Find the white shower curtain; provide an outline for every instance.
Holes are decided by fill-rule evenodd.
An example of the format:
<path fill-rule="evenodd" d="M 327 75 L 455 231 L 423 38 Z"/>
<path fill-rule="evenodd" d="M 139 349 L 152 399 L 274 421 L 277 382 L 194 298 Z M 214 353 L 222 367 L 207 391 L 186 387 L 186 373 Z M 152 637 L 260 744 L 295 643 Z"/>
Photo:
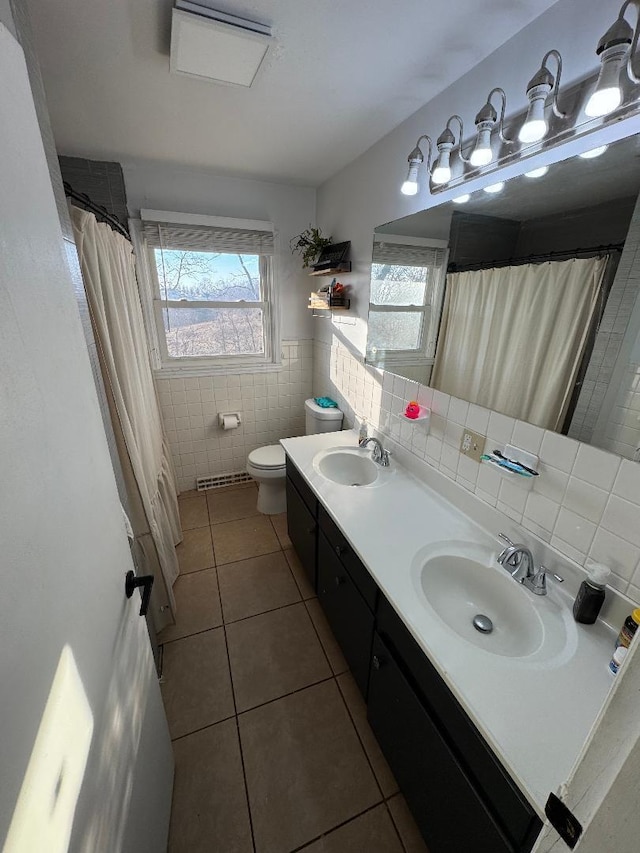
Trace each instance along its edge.
<path fill-rule="evenodd" d="M 158 606 L 152 609 L 156 631 L 171 622 L 175 605 L 172 588 L 179 571 L 175 547 L 182 539 L 173 469 L 162 423 L 150 366 L 135 271 L 135 261 L 131 243 L 104 224 L 98 223 L 93 214 L 70 206 L 75 238 L 100 358 L 112 412 L 117 418 L 116 431 L 121 459 L 125 448 L 130 465 L 122 464 L 131 499 L 132 522 L 147 570 L 159 566 L 162 576 L 159 590 L 157 575 L 153 590 Z"/>
<path fill-rule="evenodd" d="M 446 282 L 445 302 L 431 385 L 444 392 L 551 430 L 559 430 L 562 426 L 571 397 L 606 265 L 607 258 L 585 258 L 448 274 Z"/>

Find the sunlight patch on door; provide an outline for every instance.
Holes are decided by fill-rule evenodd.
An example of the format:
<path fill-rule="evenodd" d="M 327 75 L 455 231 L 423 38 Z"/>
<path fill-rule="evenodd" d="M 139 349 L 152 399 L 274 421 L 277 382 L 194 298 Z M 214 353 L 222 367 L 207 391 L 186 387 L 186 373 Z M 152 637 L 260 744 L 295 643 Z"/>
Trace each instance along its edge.
<path fill-rule="evenodd" d="M 93 717 L 71 648 L 66 645 L 62 651 L 24 778 L 5 844 L 2 853 L 23 853 L 27 851 L 46 851 L 50 853 L 65 853 L 68 848 L 76 806 L 83 779 L 94 726 Z"/>

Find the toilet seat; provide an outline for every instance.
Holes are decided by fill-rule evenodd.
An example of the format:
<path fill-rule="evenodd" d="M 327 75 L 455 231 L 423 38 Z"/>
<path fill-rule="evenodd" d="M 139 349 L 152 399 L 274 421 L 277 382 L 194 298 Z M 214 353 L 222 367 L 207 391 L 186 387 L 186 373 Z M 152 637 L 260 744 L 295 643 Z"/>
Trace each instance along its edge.
<path fill-rule="evenodd" d="M 248 457 L 248 463 L 257 470 L 272 471 L 279 469 L 285 469 L 286 465 L 286 459 L 284 450 L 280 444 L 261 447 L 251 451 Z"/>

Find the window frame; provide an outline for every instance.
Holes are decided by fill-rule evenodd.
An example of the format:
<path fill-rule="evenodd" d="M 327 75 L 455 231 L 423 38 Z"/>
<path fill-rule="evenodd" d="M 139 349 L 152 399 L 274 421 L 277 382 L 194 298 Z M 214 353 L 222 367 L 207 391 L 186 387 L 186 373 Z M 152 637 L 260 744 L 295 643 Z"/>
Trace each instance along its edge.
<path fill-rule="evenodd" d="M 182 378 L 229 373 L 249 373 L 281 370 L 280 316 L 278 290 L 274 284 L 277 263 L 276 234 L 270 222 L 142 210 L 140 220 L 130 220 L 130 229 L 136 255 L 141 301 L 152 370 L 160 378 Z M 161 247 L 146 240 L 143 234 L 143 223 L 145 219 L 150 221 L 225 228 L 274 231 L 274 252 L 270 255 L 247 251 L 243 253 L 257 255 L 259 259 L 261 302 L 204 300 L 182 301 L 163 299 L 154 251 Z M 264 354 L 179 357 L 169 355 L 164 324 L 163 311 L 165 306 L 182 308 L 191 307 L 228 307 L 240 310 L 261 309 L 263 313 Z M 225 254 L 238 254 L 227 250 Z"/>
<path fill-rule="evenodd" d="M 442 263 L 436 276 L 431 289 L 431 301 L 427 304 L 396 305 L 392 303 L 379 304 L 369 301 L 368 327 L 371 313 L 422 313 L 420 332 L 421 347 L 404 350 L 397 349 L 389 350 L 377 349 L 375 355 L 370 351 L 367 340 L 366 359 L 368 363 L 383 369 L 390 369 L 393 373 L 393 367 L 401 365 L 420 366 L 434 366 L 443 301 L 449 252 L 448 241 L 382 233 L 375 233 L 373 242 L 385 242 L 410 246 L 417 246 L 437 250 L 444 250 Z M 372 259 L 372 267 L 380 262 Z M 405 266 L 420 266 L 408 262 Z M 429 321 L 424 320 L 429 311 Z"/>

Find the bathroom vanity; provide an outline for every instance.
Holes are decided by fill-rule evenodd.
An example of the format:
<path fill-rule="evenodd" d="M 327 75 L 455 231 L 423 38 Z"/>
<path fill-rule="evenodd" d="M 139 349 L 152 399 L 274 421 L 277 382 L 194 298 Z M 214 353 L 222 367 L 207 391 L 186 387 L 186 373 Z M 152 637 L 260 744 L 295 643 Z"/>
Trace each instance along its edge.
<path fill-rule="evenodd" d="M 570 616 L 571 595 L 552 587 L 547 596 L 537 596 L 514 582 L 496 560 L 501 544 L 426 483 L 415 478 L 393 460 L 390 468 L 370 473 L 370 451 L 358 449 L 354 431 L 282 440 L 287 456 L 287 499 L 289 534 L 367 705 L 368 719 L 432 853 L 472 849 L 482 853 L 525 853 L 531 850 L 540 831 L 547 796 L 564 782 L 612 684 L 607 666 L 614 634 L 606 625 L 577 626 Z M 497 625 L 489 637 L 474 631 L 469 611 L 483 600 Z M 338 465 L 323 461 L 335 454 Z"/>

